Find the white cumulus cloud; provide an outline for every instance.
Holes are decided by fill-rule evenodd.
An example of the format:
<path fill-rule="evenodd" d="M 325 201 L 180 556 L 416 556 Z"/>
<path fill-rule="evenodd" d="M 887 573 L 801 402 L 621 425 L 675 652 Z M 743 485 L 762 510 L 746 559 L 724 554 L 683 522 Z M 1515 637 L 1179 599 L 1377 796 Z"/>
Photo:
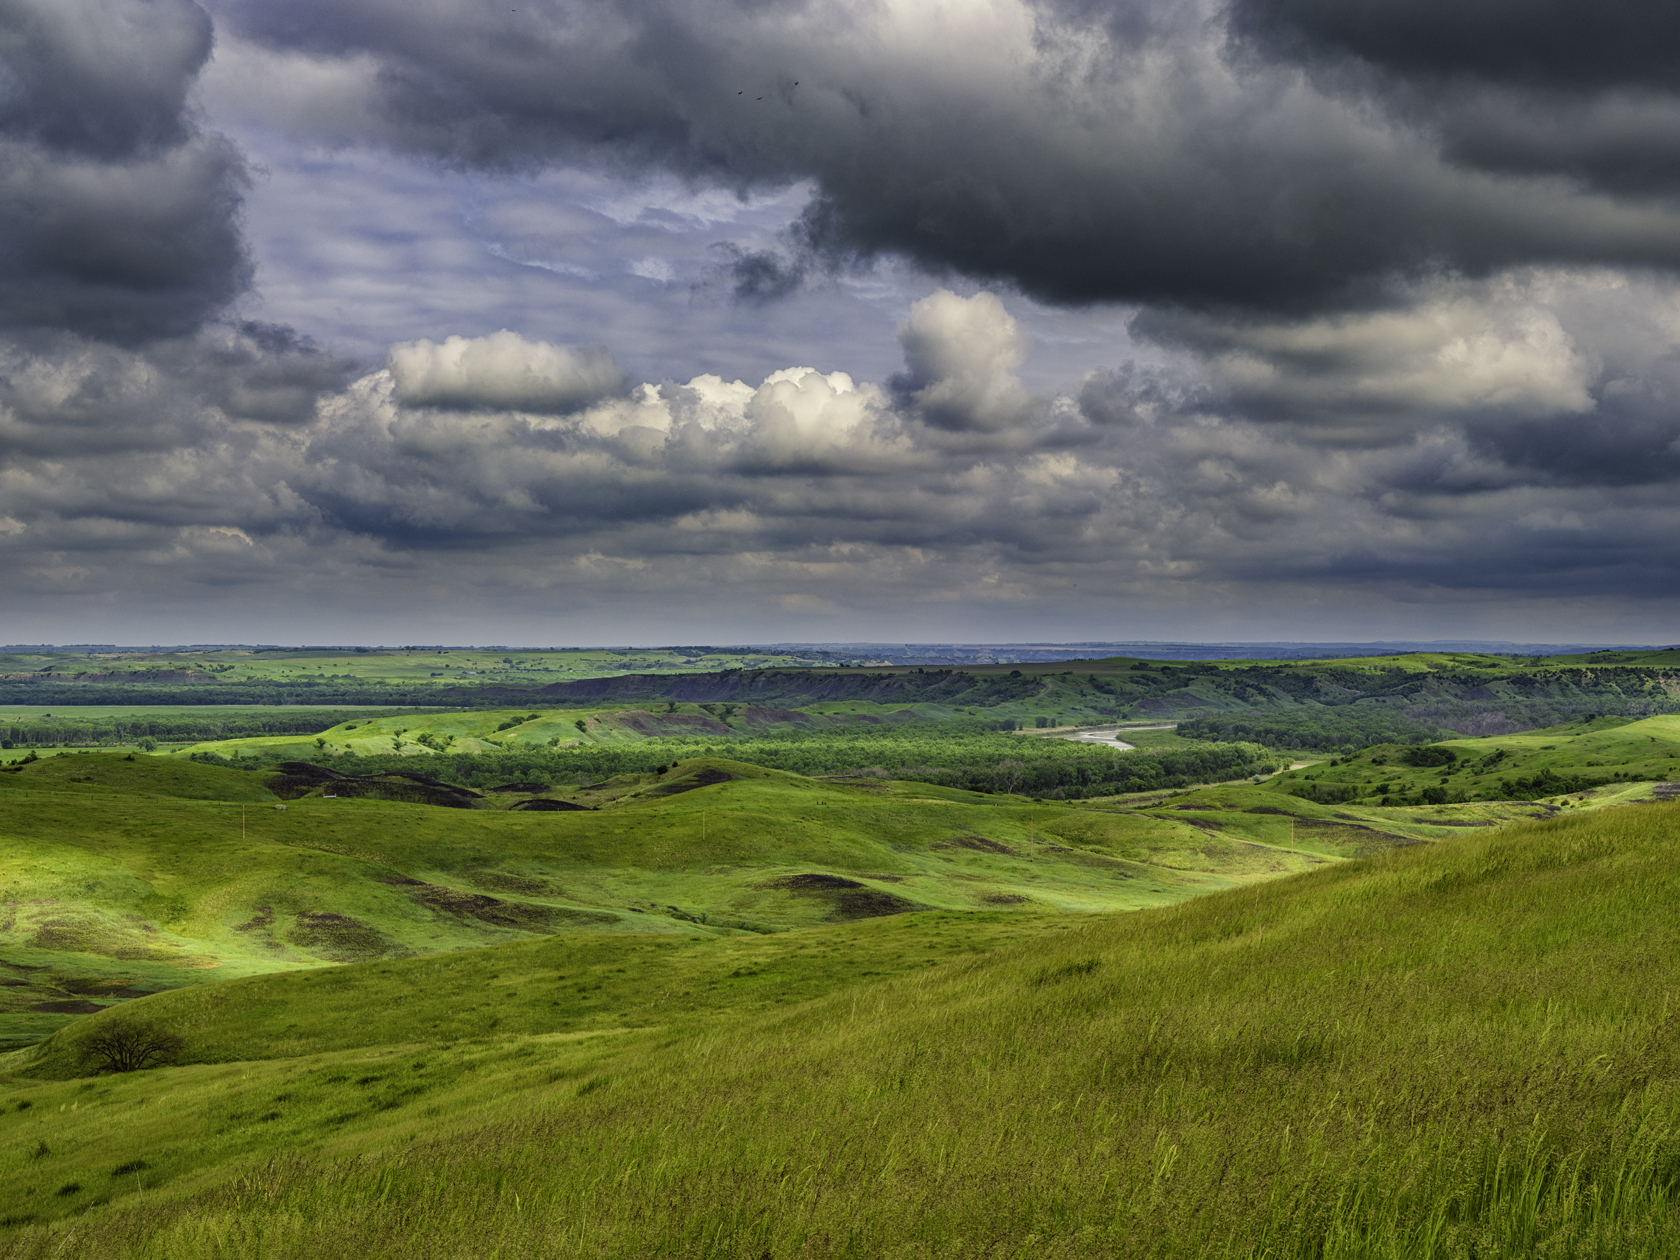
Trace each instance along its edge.
<path fill-rule="evenodd" d="M 449 336 L 441 344 L 424 339 L 391 346 L 387 361 L 399 400 L 408 405 L 457 410 L 500 409 L 542 414 L 567 414 L 624 391 L 624 376 L 606 349 L 596 346 L 561 346 L 542 341 L 530 341 L 506 329 L 485 337 Z"/>

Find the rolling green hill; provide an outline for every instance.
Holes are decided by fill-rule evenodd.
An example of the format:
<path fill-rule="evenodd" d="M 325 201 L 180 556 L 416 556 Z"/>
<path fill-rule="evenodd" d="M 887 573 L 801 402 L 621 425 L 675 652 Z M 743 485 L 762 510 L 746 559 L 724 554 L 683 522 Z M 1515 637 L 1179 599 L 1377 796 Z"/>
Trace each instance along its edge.
<path fill-rule="evenodd" d="M 236 976 L 364 960 L 404 958 L 558 935 L 616 933 L 714 937 L 754 935 L 921 910 L 1058 915 L 1159 905 L 1309 864 L 1307 856 L 1209 840 L 1206 830 L 1167 813 L 1087 812 L 912 783 L 828 783 L 715 758 L 690 759 L 655 772 L 621 775 L 569 795 L 574 809 L 544 812 L 528 805 L 558 801 L 538 783 L 486 794 L 476 809 L 441 808 L 381 796 L 437 798 L 439 790 L 396 777 L 377 779 L 371 797 L 349 794 L 364 785 L 146 757 L 77 754 L 41 760 L 0 777 L 0 945 L 0 1037 L 20 1046 L 104 1007 L 155 991 Z"/>
<path fill-rule="evenodd" d="M 1680 1049 L 1671 1029 L 1680 988 L 1680 808 L 1659 803 L 1465 831 L 1443 844 L 1377 845 L 1371 856 L 1130 915 L 905 914 L 764 937 L 632 934 L 513 941 L 469 954 L 386 959 L 149 996 L 58 1033 L 35 1064 L 55 1078 L 74 1069 L 74 1045 L 104 1027 L 146 1018 L 179 1030 L 196 1062 L 119 1077 L 10 1081 L 0 1116 L 0 1178 L 9 1197 L 0 1257 L 574 1257 L 1667 1256 L 1676 1232 Z M 1337 823 L 1335 811 L 1280 794 L 1232 786 L 1183 797 L 1187 814 Z M 646 785 L 627 785 L 620 818 L 649 806 Z M 766 792 L 806 791 L 767 775 L 744 786 Z M 645 860 L 663 842 L 625 838 Z"/>

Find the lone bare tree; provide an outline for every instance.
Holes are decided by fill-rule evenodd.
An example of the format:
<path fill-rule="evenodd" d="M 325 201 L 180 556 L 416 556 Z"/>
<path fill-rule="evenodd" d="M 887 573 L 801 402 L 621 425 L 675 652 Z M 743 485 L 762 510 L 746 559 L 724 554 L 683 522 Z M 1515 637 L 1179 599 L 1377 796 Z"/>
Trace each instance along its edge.
<path fill-rule="evenodd" d="M 177 1057 L 184 1047 L 184 1042 L 178 1035 L 149 1021 L 138 1018 L 110 1022 L 82 1040 L 81 1049 L 84 1061 L 95 1063 L 102 1070 L 116 1072 L 136 1071 L 149 1065 L 166 1063 Z"/>

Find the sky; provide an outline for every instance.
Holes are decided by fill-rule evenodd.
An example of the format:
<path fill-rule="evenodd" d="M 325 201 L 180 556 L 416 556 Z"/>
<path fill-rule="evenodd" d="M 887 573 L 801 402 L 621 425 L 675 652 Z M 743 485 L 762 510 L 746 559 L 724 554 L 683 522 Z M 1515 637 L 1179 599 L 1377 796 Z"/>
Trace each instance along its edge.
<path fill-rule="evenodd" d="M 0 0 L 0 642 L 692 643 L 696 642 L 1483 639 L 1665 643 L 1680 639 L 1680 6 L 1661 0 L 761 0 Z"/>

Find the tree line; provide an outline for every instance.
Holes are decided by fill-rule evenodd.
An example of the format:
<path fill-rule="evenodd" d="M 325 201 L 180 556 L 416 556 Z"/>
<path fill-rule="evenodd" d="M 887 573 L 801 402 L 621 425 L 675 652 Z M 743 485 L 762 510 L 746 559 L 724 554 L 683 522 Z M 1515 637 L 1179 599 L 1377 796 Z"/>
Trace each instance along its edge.
<path fill-rule="evenodd" d="M 1453 738 L 1457 732 L 1411 718 L 1387 705 L 1354 705 L 1331 708 L 1320 707 L 1227 713 L 1181 721 L 1175 730 L 1180 737 L 1198 740 L 1254 742 L 1272 748 L 1351 753 L 1367 747 L 1386 744 L 1406 745 L 1425 744 Z"/>
<path fill-rule="evenodd" d="M 1279 760 L 1258 744 L 1208 742 L 1197 747 L 1156 751 L 1126 751 L 1002 733 L 983 721 L 953 721 L 880 728 L 776 732 L 735 741 L 701 737 L 661 737 L 632 744 L 550 748 L 511 747 L 499 753 L 446 753 L 428 756 L 321 754 L 310 758 L 314 763 L 358 773 L 418 772 L 482 791 L 513 780 L 558 784 L 588 782 L 625 773 L 649 773 L 683 758 L 715 756 L 813 777 L 864 776 L 910 780 L 989 793 L 1008 793 L 1063 800 L 1185 787 L 1196 783 L 1227 781 L 1275 771 Z M 267 762 L 252 757 L 234 763 L 256 767 Z"/>
<path fill-rule="evenodd" d="M 264 712 L 246 713 L 186 713 L 151 716 L 138 714 L 89 716 L 49 715 L 0 724 L 0 747 L 132 745 L 146 739 L 168 742 L 315 733 L 346 721 L 407 714 L 413 710 L 293 710 L 278 708 Z"/>

